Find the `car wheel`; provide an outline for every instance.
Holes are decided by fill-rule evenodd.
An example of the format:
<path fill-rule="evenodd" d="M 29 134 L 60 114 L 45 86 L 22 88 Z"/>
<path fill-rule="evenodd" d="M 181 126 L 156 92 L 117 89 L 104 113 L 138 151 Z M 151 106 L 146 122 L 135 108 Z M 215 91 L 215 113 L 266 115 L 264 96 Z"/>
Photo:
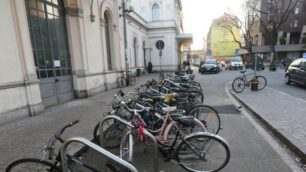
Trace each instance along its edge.
<path fill-rule="evenodd" d="M 288 85 L 292 84 L 291 83 L 289 74 L 288 74 L 286 75 L 285 76 L 285 83 Z"/>

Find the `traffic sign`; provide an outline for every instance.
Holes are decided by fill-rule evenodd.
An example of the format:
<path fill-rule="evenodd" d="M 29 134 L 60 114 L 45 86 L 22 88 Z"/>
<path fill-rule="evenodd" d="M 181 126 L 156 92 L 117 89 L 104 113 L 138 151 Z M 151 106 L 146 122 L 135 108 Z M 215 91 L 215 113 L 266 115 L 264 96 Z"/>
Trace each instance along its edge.
<path fill-rule="evenodd" d="M 164 45 L 165 45 L 163 41 L 162 40 L 158 40 L 156 43 L 156 48 L 159 50 L 163 50 L 164 49 Z"/>

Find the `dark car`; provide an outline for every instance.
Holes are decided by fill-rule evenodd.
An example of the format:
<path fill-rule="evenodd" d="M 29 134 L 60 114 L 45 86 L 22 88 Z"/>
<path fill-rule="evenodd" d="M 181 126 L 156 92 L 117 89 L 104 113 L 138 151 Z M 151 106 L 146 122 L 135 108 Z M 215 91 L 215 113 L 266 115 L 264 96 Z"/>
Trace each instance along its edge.
<path fill-rule="evenodd" d="M 285 83 L 289 85 L 292 82 L 299 84 L 300 84 L 306 87 L 306 58 L 301 58 L 294 60 L 289 66 L 286 70 L 285 79 Z"/>
<path fill-rule="evenodd" d="M 220 65 L 217 60 L 213 59 L 208 59 L 206 60 L 201 63 L 200 62 L 199 73 L 205 74 L 203 73 L 217 73 L 221 71 L 221 69 Z"/>

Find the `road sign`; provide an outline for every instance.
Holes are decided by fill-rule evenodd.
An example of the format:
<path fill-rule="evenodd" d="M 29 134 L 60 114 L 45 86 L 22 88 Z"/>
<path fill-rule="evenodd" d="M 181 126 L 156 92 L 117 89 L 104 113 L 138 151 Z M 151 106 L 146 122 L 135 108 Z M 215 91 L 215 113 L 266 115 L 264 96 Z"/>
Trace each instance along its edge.
<path fill-rule="evenodd" d="M 156 48 L 159 50 L 163 50 L 164 49 L 164 45 L 165 45 L 163 41 L 162 40 L 158 40 L 156 43 Z"/>
<path fill-rule="evenodd" d="M 303 53 L 303 58 L 306 58 L 306 53 Z"/>

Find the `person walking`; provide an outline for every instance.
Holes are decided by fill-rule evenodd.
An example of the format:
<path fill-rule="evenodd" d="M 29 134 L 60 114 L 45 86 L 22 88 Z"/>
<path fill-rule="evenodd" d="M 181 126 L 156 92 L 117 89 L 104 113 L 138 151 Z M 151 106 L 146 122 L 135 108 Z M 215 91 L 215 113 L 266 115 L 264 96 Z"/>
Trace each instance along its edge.
<path fill-rule="evenodd" d="M 147 71 L 148 69 L 148 73 L 152 73 L 152 70 L 153 66 L 151 62 L 148 63 Z"/>

